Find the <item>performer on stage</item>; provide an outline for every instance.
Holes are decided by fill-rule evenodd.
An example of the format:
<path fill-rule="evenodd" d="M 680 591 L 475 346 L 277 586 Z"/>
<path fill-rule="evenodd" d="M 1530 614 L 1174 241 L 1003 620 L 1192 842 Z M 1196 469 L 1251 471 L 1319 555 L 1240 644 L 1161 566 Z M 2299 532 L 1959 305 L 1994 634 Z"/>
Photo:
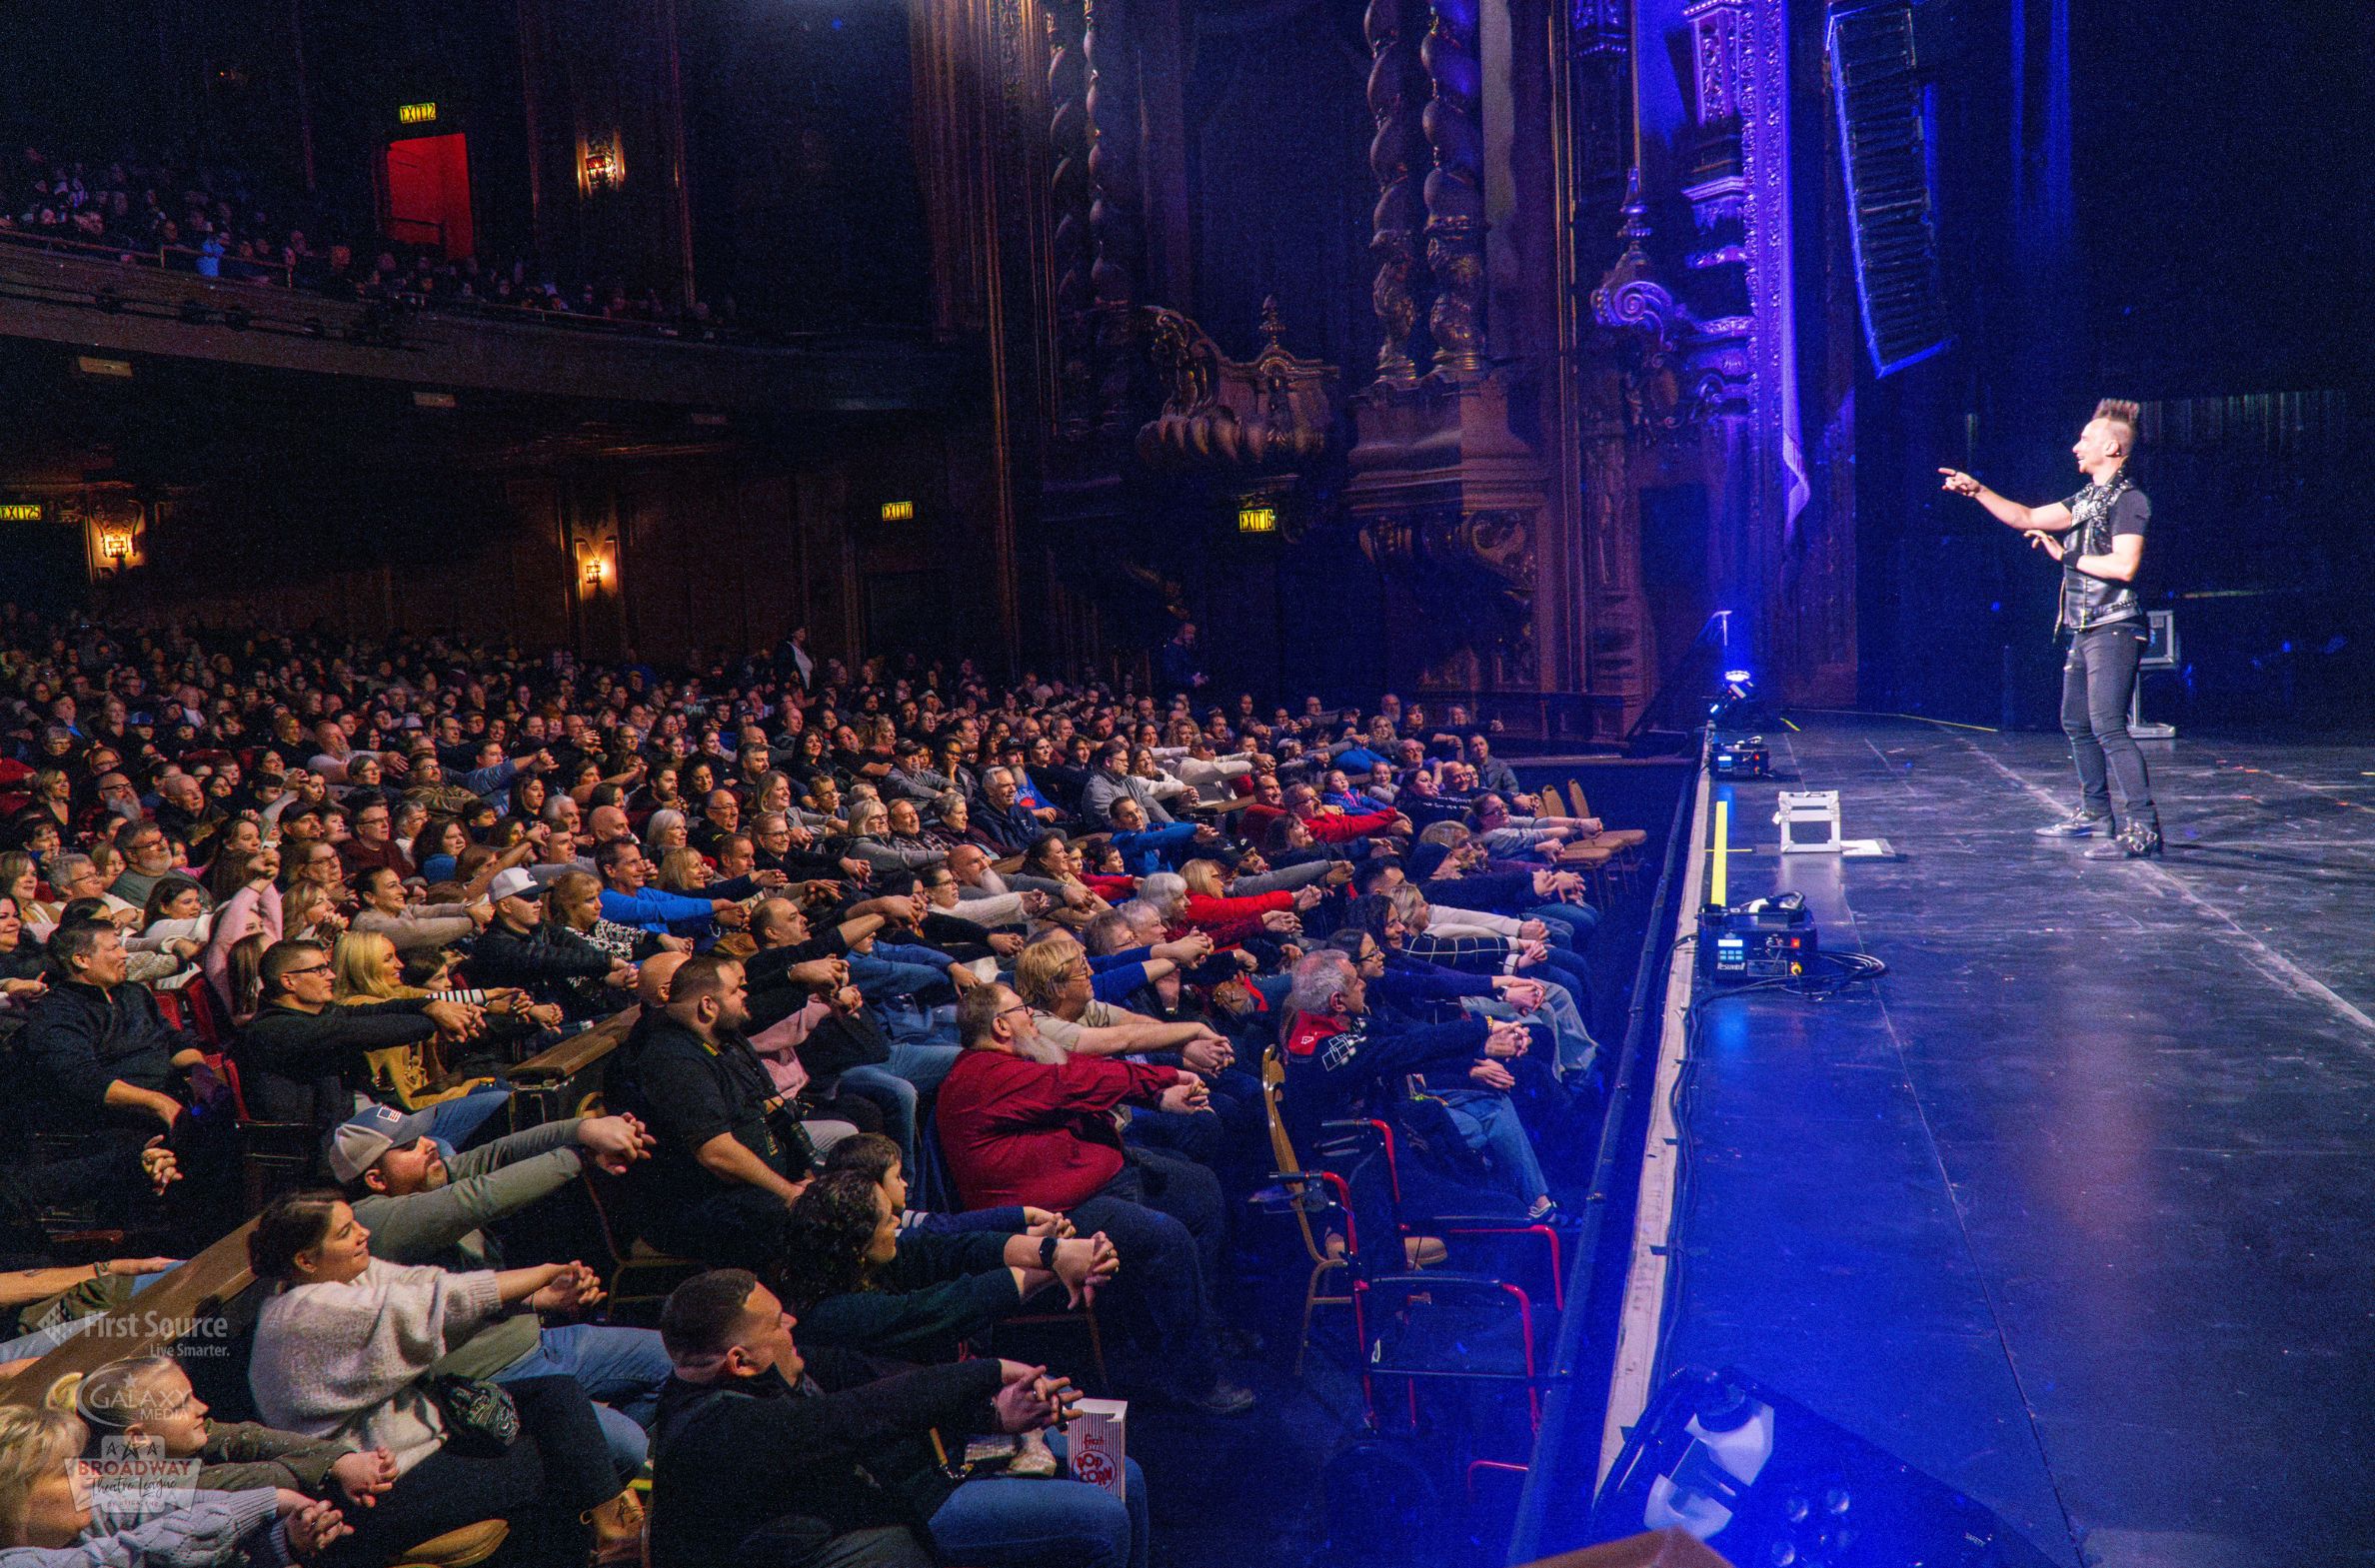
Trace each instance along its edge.
<path fill-rule="evenodd" d="M 2061 716 L 2082 789 L 2082 800 L 2072 817 L 2037 830 L 2042 837 L 2105 836 L 2085 854 L 2101 860 L 2159 855 L 2162 840 L 2143 756 L 2127 729 L 2139 664 L 2150 631 L 2134 588 L 2150 514 L 2149 500 L 2125 473 L 2136 444 L 2137 404 L 2104 398 L 2071 451 L 2089 483 L 2067 501 L 2031 508 L 2006 499 L 1960 471 L 1942 468 L 1943 489 L 1978 501 L 1997 520 L 2029 535 L 2030 544 L 2052 556 L 2063 568 L 2056 632 L 2072 635 L 2065 663 Z M 2110 785 L 2118 792 L 2116 823 Z"/>

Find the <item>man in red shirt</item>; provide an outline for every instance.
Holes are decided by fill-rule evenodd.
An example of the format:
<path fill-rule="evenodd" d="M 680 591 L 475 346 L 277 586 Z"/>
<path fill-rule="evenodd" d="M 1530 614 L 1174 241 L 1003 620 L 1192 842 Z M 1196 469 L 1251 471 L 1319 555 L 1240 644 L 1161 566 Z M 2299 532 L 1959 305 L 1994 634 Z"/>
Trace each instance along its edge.
<path fill-rule="evenodd" d="M 1153 1353 L 1158 1391 L 1209 1413 L 1234 1415 L 1251 1407 L 1251 1392 L 1218 1376 L 1207 1287 L 1207 1243 L 1215 1245 L 1225 1220 L 1217 1184 L 1208 1171 L 1184 1160 L 1145 1157 L 1124 1147 L 1114 1111 L 1128 1103 L 1187 1113 L 1207 1108 L 1207 1090 L 1194 1072 L 1112 1057 L 1075 1056 L 1040 1034 L 1032 1008 L 1004 984 L 983 984 L 966 993 L 959 1005 L 958 1028 L 966 1049 L 937 1091 L 935 1121 L 952 1176 L 966 1208 L 1026 1204 L 1068 1212 L 1083 1233 L 1105 1232 L 1128 1264 L 1115 1294 L 1145 1316 L 1143 1339 Z"/>
<path fill-rule="evenodd" d="M 392 835 L 392 810 L 382 795 L 358 796 L 352 819 L 353 835 L 334 846 L 350 880 L 359 880 L 366 870 L 383 867 L 394 871 L 400 879 L 408 880 L 418 874 L 413 863 Z"/>

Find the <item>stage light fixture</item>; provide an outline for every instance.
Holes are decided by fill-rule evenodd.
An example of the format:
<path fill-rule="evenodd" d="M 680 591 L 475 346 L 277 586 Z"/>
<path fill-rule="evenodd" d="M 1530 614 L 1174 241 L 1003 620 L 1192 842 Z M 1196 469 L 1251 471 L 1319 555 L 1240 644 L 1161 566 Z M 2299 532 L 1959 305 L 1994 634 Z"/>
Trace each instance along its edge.
<path fill-rule="evenodd" d="M 1708 715 L 1712 727 L 1719 732 L 1737 732 L 1761 729 L 1769 723 L 1770 713 L 1758 695 L 1751 671 L 1730 668 L 1722 673 L 1720 689 L 1710 705 Z"/>

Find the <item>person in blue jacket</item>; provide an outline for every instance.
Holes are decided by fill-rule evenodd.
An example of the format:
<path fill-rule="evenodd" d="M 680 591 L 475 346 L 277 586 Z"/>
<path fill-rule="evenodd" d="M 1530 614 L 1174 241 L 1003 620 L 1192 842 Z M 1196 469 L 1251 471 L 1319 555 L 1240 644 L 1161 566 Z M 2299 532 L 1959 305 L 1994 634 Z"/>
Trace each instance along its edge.
<path fill-rule="evenodd" d="M 1135 798 L 1125 794 L 1115 799 L 1108 812 L 1114 828 L 1109 842 L 1121 853 L 1127 874 L 1141 876 L 1164 870 L 1176 870 L 1196 848 L 1218 842 L 1218 832 L 1207 824 L 1176 822 L 1160 827 L 1151 827 L 1145 807 Z"/>
<path fill-rule="evenodd" d="M 673 922 L 685 922 L 700 946 L 713 938 L 718 927 L 740 929 L 748 924 L 748 909 L 732 900 L 685 895 L 647 886 L 653 868 L 639 844 L 631 838 L 616 838 L 602 845 L 595 856 L 603 884 L 601 896 L 602 917 L 616 923 L 663 936 L 668 935 Z"/>

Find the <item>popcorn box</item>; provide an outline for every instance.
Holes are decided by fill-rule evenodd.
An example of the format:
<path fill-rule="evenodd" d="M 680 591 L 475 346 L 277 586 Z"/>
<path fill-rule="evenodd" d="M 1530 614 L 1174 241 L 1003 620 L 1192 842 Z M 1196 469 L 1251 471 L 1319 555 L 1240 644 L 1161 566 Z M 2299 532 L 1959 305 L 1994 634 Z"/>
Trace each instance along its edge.
<path fill-rule="evenodd" d="M 1126 1428 L 1128 1401 L 1083 1398 L 1075 1404 L 1067 1432 L 1070 1469 L 1075 1479 L 1104 1488 L 1118 1498 L 1126 1498 Z"/>

